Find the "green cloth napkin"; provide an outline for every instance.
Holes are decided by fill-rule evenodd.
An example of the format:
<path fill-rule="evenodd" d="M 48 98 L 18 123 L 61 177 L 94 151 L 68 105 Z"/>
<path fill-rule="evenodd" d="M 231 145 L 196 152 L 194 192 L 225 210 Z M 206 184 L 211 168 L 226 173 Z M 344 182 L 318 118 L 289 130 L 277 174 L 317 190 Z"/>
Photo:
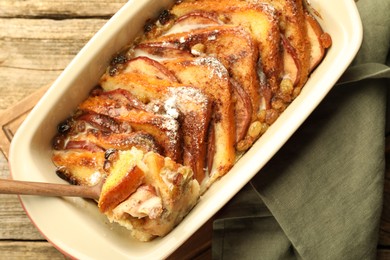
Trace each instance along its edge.
<path fill-rule="evenodd" d="M 389 84 L 390 72 L 388 56 L 390 44 L 390 0 L 360 0 L 357 4 L 362 19 L 364 31 L 363 43 L 358 54 L 339 82 L 304 124 L 260 172 L 223 209 L 214 223 L 212 250 L 214 259 L 375 259 L 379 228 L 379 223 L 382 207 L 385 163 L 384 154 L 386 127 L 386 97 Z"/>

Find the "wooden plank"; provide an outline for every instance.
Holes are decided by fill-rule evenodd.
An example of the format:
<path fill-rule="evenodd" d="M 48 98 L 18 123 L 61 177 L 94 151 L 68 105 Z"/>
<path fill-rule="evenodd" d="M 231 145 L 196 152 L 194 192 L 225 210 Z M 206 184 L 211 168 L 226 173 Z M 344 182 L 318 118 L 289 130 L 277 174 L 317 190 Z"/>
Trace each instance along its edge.
<path fill-rule="evenodd" d="M 0 19 L 0 67 L 7 68 L 23 69 L 32 71 L 36 70 L 49 71 L 61 71 L 80 50 L 95 33 L 106 23 L 106 20 L 98 19 L 83 19 L 61 20 L 40 19 L 36 20 L 24 19 Z"/>
<path fill-rule="evenodd" d="M 0 150 L 7 159 L 8 157 L 9 147 L 13 136 L 23 120 L 38 101 L 48 88 L 48 85 L 40 89 L 21 101 L 16 105 L 6 110 L 0 114 L 0 128 L 1 126 L 0 135 Z"/>
<path fill-rule="evenodd" d="M 0 194 L 0 221 L 1 225 L 0 232 L 0 241 L 9 240 L 19 240 L 23 241 L 44 240 L 42 236 L 31 222 L 24 211 L 20 203 L 18 196 L 14 195 L 8 195 Z M 0 153 L 0 178 L 9 178 L 9 172 L 8 163 L 6 159 Z M 2 255 L 6 255 L 2 250 L 0 244 L 0 260 Z"/>
<path fill-rule="evenodd" d="M 42 86 L 54 81 L 63 70 L 80 50 L 96 32 L 104 25 L 106 21 L 101 19 L 78 19 L 55 21 L 57 20 L 41 19 L 36 20 L 24 19 L 0 19 L 0 110 L 4 110 L 11 106 L 35 91 Z"/>
<path fill-rule="evenodd" d="M 34 53 L 29 50 L 26 50 L 20 47 L 27 43 L 26 40 L 36 44 L 38 48 L 43 44 L 48 45 L 52 42 L 57 42 L 64 41 L 62 45 L 57 48 L 54 46 L 49 50 L 42 48 L 39 49 L 45 52 L 50 51 L 54 49 L 58 51 L 62 55 L 74 56 L 81 47 L 79 43 L 84 43 L 94 35 L 108 20 L 102 19 L 71 19 L 63 20 L 41 19 L 8 19 L 0 18 L 0 38 L 5 46 L 2 47 L 4 48 L 8 47 L 10 51 L 18 50 L 19 51 L 25 51 L 33 57 L 39 56 L 44 64 L 48 64 L 41 52 Z M 4 63 L 4 57 L 8 57 L 11 53 L 3 53 L 1 57 Z M 68 53 L 69 50 L 73 50 L 77 52 Z M 12 62 L 15 57 L 16 56 L 12 55 L 13 59 L 8 60 Z M 11 44 L 18 44 L 18 46 L 14 46 Z M 67 44 L 71 44 L 71 46 L 67 46 Z M 59 49 L 64 49 L 61 51 L 57 50 Z M 70 42 L 75 42 L 75 45 Z M 31 66 L 32 64 L 27 64 Z"/>
<path fill-rule="evenodd" d="M 74 0 L 64 0 L 60 1 L 42 0 L 37 1 L 35 0 L 11 0 L 13 1 L 5 0 L 0 0 L 0 17 L 8 17 L 12 18 L 17 17 L 51 17 L 55 18 L 78 17 L 107 17 L 111 16 L 127 2 L 126 0 L 112 0 L 108 1 L 104 0 L 86 0 L 82 1 Z"/>
<path fill-rule="evenodd" d="M 47 242 L 42 241 L 34 242 L 24 242 L 4 241 L 0 241 L 0 259 L 31 259 L 48 260 L 67 259 L 65 256 L 55 249 L 52 245 Z M 2 256 L 6 256 L 6 258 L 2 258 Z"/>
<path fill-rule="evenodd" d="M 0 219 L 1 223 L 0 236 L 0 240 L 45 240 L 32 223 L 25 213 L 23 209 L 17 196 L 15 195 L 0 195 Z"/>

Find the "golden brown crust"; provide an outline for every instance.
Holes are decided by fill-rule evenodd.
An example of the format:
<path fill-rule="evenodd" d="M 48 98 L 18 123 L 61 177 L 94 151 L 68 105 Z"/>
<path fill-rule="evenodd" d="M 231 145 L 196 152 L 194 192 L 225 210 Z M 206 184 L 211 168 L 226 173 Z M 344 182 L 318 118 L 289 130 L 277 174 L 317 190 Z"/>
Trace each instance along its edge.
<path fill-rule="evenodd" d="M 55 151 L 52 157 L 53 163 L 58 167 L 57 174 L 60 177 L 73 184 L 80 185 L 90 186 L 95 184 L 102 178 L 105 172 L 103 168 L 105 159 L 104 152 L 91 152 L 86 150 L 82 151 L 78 150 L 65 150 L 60 151 Z"/>
<path fill-rule="evenodd" d="M 308 38 L 310 42 L 311 47 L 310 58 L 310 71 L 311 73 L 322 60 L 325 54 L 326 49 L 330 47 L 331 43 L 331 39 L 322 29 L 318 22 L 313 15 L 312 15 L 307 11 L 305 11 L 305 19 L 307 26 Z"/>
<path fill-rule="evenodd" d="M 142 57 L 137 57 L 129 60 L 124 66 L 125 66 L 123 73 L 136 73 L 153 77 L 157 79 L 166 80 L 170 82 L 177 82 L 177 80 L 174 75 L 158 62 L 152 59 L 150 59 L 146 57 L 140 56 Z"/>
<path fill-rule="evenodd" d="M 94 130 L 90 131 L 83 132 L 73 136 L 69 136 L 69 142 L 78 141 L 87 141 L 92 143 L 105 150 L 111 149 L 124 150 L 128 150 L 134 147 L 145 152 L 152 151 L 158 153 L 163 153 L 164 150 L 162 148 L 156 141 L 152 135 L 147 133 L 148 132 L 141 131 L 126 133 L 109 133 L 109 134 L 99 131 Z"/>
<path fill-rule="evenodd" d="M 127 198 L 134 192 L 135 192 L 142 183 L 144 179 L 144 172 L 139 168 L 135 165 L 132 169 L 123 169 L 124 172 L 122 176 L 111 185 L 109 187 L 105 185 L 100 196 L 99 202 L 98 204 L 100 211 L 104 213 L 114 208 Z M 109 182 L 110 175 L 106 181 Z"/>

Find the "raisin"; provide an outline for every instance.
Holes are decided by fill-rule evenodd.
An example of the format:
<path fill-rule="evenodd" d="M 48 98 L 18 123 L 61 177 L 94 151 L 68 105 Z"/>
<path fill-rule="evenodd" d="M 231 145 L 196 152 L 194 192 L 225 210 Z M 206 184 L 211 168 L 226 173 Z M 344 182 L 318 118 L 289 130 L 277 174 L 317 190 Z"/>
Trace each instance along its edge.
<path fill-rule="evenodd" d="M 110 159 L 111 155 L 115 153 L 116 151 L 116 149 L 107 149 L 105 153 L 105 159 L 108 160 Z"/>
<path fill-rule="evenodd" d="M 164 24 L 168 23 L 172 16 L 170 12 L 168 11 L 170 10 L 163 10 L 160 14 L 158 18 L 159 21 L 161 25 L 166 25 Z"/>
<path fill-rule="evenodd" d="M 90 94 L 92 97 L 101 95 L 103 92 L 103 90 L 101 86 L 97 86 L 91 90 Z"/>
<path fill-rule="evenodd" d="M 57 136 L 53 139 L 52 144 L 53 149 L 57 150 L 61 150 L 65 148 L 65 137 L 63 135 L 59 135 Z"/>
<path fill-rule="evenodd" d="M 77 179 L 75 177 L 71 176 L 70 175 L 68 171 L 64 169 L 57 169 L 56 172 L 57 176 L 64 180 L 73 185 L 79 185 L 79 183 Z"/>
<path fill-rule="evenodd" d="M 111 65 L 114 66 L 119 64 L 123 64 L 127 62 L 128 61 L 127 57 L 123 54 L 119 54 L 113 58 L 111 62 Z"/>
<path fill-rule="evenodd" d="M 111 67 L 109 70 L 109 75 L 111 76 L 115 76 L 117 74 L 118 70 L 116 67 Z"/>
<path fill-rule="evenodd" d="M 147 33 L 151 31 L 152 31 L 153 27 L 154 27 L 154 23 L 153 20 L 149 19 L 148 19 L 145 24 L 144 27 L 144 32 Z"/>
<path fill-rule="evenodd" d="M 69 120 L 66 120 L 62 122 L 57 126 L 57 131 L 60 133 L 67 133 L 71 128 L 71 126 Z"/>

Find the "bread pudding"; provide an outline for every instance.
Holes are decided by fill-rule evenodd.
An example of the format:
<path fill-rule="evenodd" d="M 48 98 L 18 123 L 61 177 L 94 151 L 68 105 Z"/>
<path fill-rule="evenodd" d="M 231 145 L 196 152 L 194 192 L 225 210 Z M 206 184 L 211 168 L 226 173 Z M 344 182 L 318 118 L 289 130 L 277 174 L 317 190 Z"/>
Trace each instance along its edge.
<path fill-rule="evenodd" d="M 300 0 L 231 0 L 227 1 L 199 0 L 178 1 L 170 10 L 163 10 L 158 17 L 145 22 L 144 33 L 114 56 L 97 86 L 91 90 L 90 94 L 66 120 L 59 124 L 57 134 L 53 140 L 53 161 L 60 177 L 76 185 L 93 185 L 104 179 L 103 190 L 97 206 L 110 220 L 128 228 L 136 239 L 146 241 L 165 235 L 176 226 L 195 205 L 205 191 L 228 172 L 234 164 L 273 123 L 278 117 L 299 94 L 310 74 L 322 60 L 331 44 L 331 37 L 323 31 L 316 19 Z"/>

